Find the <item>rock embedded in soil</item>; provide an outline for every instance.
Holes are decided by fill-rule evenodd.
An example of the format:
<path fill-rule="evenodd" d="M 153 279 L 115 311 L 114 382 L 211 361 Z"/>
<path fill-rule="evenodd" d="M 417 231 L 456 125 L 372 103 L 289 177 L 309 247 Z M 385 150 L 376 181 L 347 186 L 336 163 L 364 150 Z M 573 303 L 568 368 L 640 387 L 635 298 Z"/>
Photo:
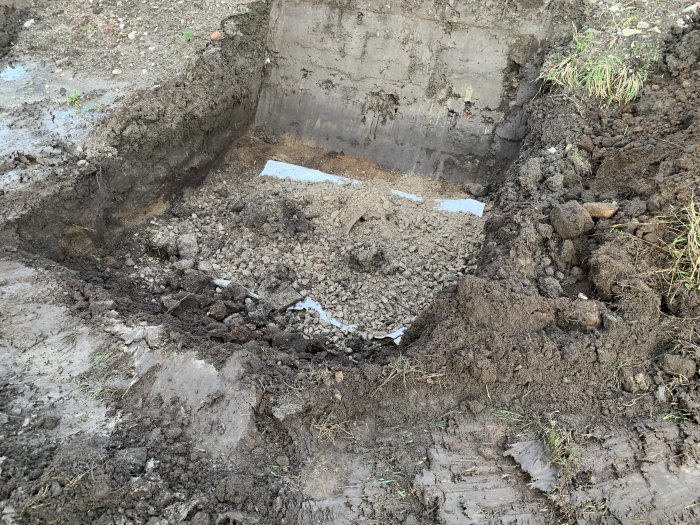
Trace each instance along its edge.
<path fill-rule="evenodd" d="M 488 192 L 487 188 L 480 184 L 476 183 L 470 183 L 465 186 L 465 190 L 470 194 L 475 197 L 484 197 Z"/>
<path fill-rule="evenodd" d="M 573 239 L 582 235 L 590 231 L 594 226 L 591 216 L 587 210 L 580 204 L 576 201 L 570 201 L 564 204 L 554 206 L 551 213 L 550 218 L 552 225 L 557 233 L 564 239 Z"/>
<path fill-rule="evenodd" d="M 227 316 L 227 310 L 226 306 L 223 301 L 216 301 L 210 308 L 209 312 L 209 316 L 218 321 L 223 321 Z"/>
<path fill-rule="evenodd" d="M 179 237 L 177 242 L 178 246 L 178 250 L 180 258 L 185 259 L 195 259 L 199 252 L 199 248 L 197 238 L 195 234 L 191 233 L 192 234 L 184 234 Z"/>
<path fill-rule="evenodd" d="M 599 219 L 609 219 L 613 217 L 617 212 L 619 208 L 617 205 L 611 203 L 595 202 L 587 202 L 582 205 L 590 215 L 591 217 Z"/>
<path fill-rule="evenodd" d="M 600 327 L 602 323 L 601 313 L 598 305 L 595 301 L 585 300 L 577 300 L 567 315 L 567 320 L 577 326 L 586 330 L 592 330 Z"/>
<path fill-rule="evenodd" d="M 663 371 L 671 375 L 681 376 L 690 379 L 694 377 L 697 371 L 697 363 L 693 359 L 671 354 L 666 354 L 661 357 L 660 366 Z"/>

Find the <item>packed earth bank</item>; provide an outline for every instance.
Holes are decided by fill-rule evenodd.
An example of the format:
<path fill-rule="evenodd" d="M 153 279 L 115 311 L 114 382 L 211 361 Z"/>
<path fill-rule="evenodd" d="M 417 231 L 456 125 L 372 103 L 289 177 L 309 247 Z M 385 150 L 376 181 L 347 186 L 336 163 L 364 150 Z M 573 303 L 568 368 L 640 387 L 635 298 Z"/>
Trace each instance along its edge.
<path fill-rule="evenodd" d="M 668 243 L 675 211 L 700 198 L 700 30 L 689 22 L 669 33 L 662 63 L 635 103 L 603 109 L 552 90 L 523 107 L 526 132 L 518 160 L 498 178 L 467 186 L 406 176 L 342 153 L 324 151 L 262 128 L 252 129 L 265 60 L 266 4 L 252 1 L 228 19 L 211 4 L 200 12 L 183 5 L 176 45 L 206 47 L 189 67 L 175 60 L 161 64 L 163 77 L 185 71 L 153 88 L 137 83 L 83 118 L 68 138 L 47 119 L 32 120 L 22 109 L 45 115 L 67 104 L 61 94 L 3 103 L 2 114 L 17 119 L 5 132 L 30 129 L 32 138 L 3 156 L 2 174 L 15 173 L 2 191 L 0 287 L 0 503 L 2 523 L 205 524 L 300 523 L 698 523 L 700 397 L 697 380 L 699 291 L 668 280 Z M 70 54 L 98 83 L 97 64 L 107 68 L 106 90 L 140 56 L 141 37 L 163 38 L 163 32 L 130 26 L 146 23 L 141 5 L 104 3 L 83 13 L 115 22 L 105 52 L 126 61 L 101 65 L 95 43 Z M 7 64 L 61 60 L 41 44 L 51 35 L 49 14 L 68 25 L 78 2 L 58 13 L 43 5 L 2 11 L 14 37 Z M 361 181 L 361 186 L 308 185 L 258 177 L 267 159 L 292 162 Z M 469 196 L 489 202 L 484 219 L 434 210 L 431 199 Z M 287 310 L 304 297 L 314 298 L 335 318 L 360 327 L 346 332 L 320 321 L 313 313 Z M 411 325 L 400 344 L 378 337 L 401 325 Z M 391 189 L 426 197 L 421 204 L 391 193 Z"/>

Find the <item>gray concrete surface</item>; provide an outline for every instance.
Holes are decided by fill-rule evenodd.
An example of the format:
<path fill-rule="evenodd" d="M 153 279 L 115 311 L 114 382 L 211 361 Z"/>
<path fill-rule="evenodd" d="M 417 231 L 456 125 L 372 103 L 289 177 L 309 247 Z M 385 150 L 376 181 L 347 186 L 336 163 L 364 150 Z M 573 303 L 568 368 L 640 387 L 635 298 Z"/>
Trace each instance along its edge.
<path fill-rule="evenodd" d="M 522 130 L 520 122 L 521 107 L 533 94 L 533 83 L 518 81 L 552 29 L 552 17 L 543 0 L 524 2 L 468 2 L 464 0 L 449 3 L 408 1 L 380 4 L 366 0 L 318 3 L 312 0 L 275 1 L 272 6 L 265 81 L 255 122 L 310 144 L 378 161 L 381 166 L 453 181 L 488 179 L 492 170 L 515 157 Z"/>

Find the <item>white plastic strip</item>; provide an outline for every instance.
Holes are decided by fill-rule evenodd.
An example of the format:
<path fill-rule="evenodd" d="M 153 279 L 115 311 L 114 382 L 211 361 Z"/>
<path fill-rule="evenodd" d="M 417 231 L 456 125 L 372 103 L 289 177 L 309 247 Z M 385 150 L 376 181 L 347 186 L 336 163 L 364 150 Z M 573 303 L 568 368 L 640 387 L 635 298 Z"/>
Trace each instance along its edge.
<path fill-rule="evenodd" d="M 400 344 L 401 340 L 407 329 L 405 326 L 401 326 L 396 330 L 388 334 L 380 336 L 374 336 L 375 339 L 392 339 L 396 345 Z"/>
<path fill-rule="evenodd" d="M 217 287 L 224 288 L 230 285 L 232 281 L 224 279 L 216 279 L 211 282 Z M 260 299 L 259 295 L 244 287 L 243 288 L 247 291 L 248 296 L 256 300 Z"/>
<path fill-rule="evenodd" d="M 336 327 L 345 332 L 346 331 L 358 329 L 358 325 L 354 324 L 346 324 L 334 318 L 329 317 L 321 305 L 316 301 L 308 297 L 288 309 L 291 310 L 304 310 L 308 311 L 311 310 L 316 311 L 319 315 L 321 320 Z"/>
<path fill-rule="evenodd" d="M 424 201 L 423 197 L 413 194 L 408 193 L 395 189 L 391 189 L 391 194 L 399 197 L 405 199 L 420 203 Z"/>
<path fill-rule="evenodd" d="M 485 203 L 472 199 L 457 199 L 455 200 L 437 200 L 436 202 L 438 210 L 452 213 L 469 213 L 482 218 L 485 207 Z"/>
<path fill-rule="evenodd" d="M 361 185 L 360 181 L 334 175 L 292 164 L 277 161 L 269 160 L 260 175 L 262 177 L 268 177 L 299 182 L 318 183 L 330 183 L 342 186 L 349 185 Z"/>

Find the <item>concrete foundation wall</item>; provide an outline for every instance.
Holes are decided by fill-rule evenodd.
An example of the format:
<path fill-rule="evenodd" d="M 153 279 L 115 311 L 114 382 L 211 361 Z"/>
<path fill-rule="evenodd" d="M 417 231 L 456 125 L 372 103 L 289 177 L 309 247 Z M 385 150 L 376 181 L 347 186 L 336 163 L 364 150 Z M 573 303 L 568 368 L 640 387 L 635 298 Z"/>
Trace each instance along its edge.
<path fill-rule="evenodd" d="M 414 0 L 376 2 L 364 0 L 275 0 L 272 6 L 265 81 L 255 123 L 324 148 L 375 160 L 382 166 L 454 181 L 487 179 L 517 154 L 521 134 L 520 109 L 533 94 L 532 83 L 517 81 L 549 33 L 552 19 L 545 0 L 435 0 L 422 2 Z"/>

